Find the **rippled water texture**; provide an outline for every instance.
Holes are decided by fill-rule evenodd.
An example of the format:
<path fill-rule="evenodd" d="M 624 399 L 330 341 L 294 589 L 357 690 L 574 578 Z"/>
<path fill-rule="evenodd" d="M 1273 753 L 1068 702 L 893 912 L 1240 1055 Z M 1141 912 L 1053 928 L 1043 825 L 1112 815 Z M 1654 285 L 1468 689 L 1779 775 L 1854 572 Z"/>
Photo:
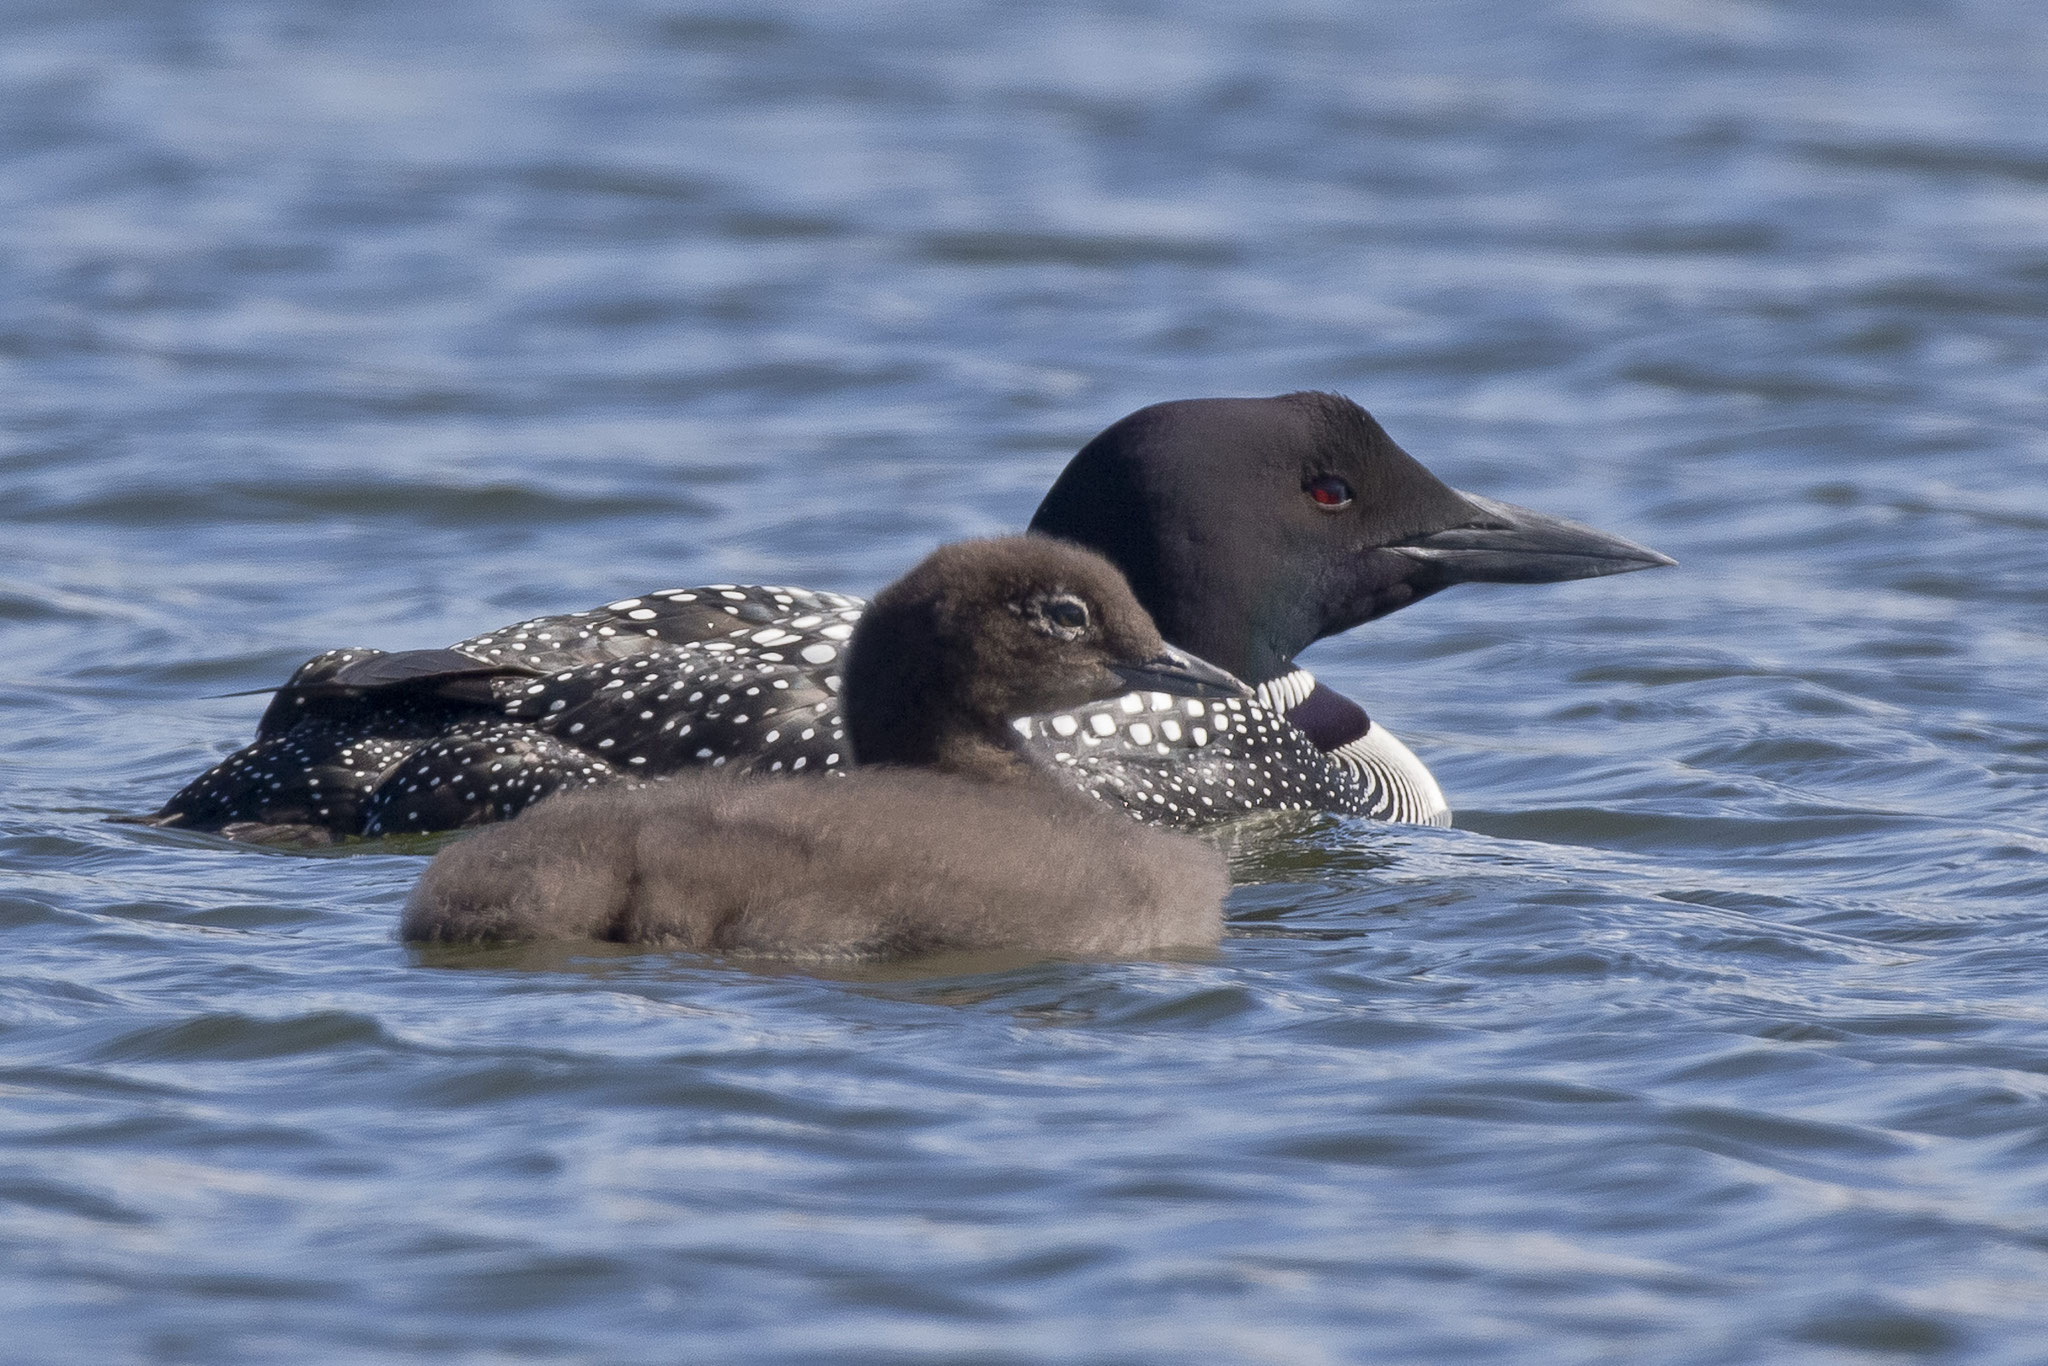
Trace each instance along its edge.
<path fill-rule="evenodd" d="M 20 0 L 0 5 L 0 907 L 9 965 L 0 983 L 0 1307 L 10 1360 L 124 1362 L 1222 1361 L 1673 1362 L 2041 1361 L 2048 1310 L 2048 818 L 2048 477 L 2048 10 L 2027 0 L 1007 4 Z M 617 952 L 412 956 L 391 937 L 418 848 L 293 856 L 101 822 L 148 807 L 250 734 L 262 687 L 328 645 L 422 646 L 660 586 L 738 578 L 868 592 L 939 540 L 1019 526 L 1068 454 L 1111 419 L 1152 400 L 1311 387 L 1350 393 L 1451 483 L 1594 522 L 1679 556 L 1681 569 L 1550 588 L 1464 588 L 1313 651 L 1308 662 L 1415 744 L 1460 812 L 1446 832 L 1327 821 L 1238 832 L 1231 935 L 1213 958 L 821 977 Z"/>

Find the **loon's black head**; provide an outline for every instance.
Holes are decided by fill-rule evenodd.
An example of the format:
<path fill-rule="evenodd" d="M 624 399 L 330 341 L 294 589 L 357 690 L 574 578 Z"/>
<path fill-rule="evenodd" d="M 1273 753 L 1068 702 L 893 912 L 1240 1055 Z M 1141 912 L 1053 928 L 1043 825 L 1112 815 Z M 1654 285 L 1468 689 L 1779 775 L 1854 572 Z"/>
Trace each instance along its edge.
<path fill-rule="evenodd" d="M 1246 696 L 1250 691 L 1233 677 L 1167 644 L 1114 566 L 1098 555 L 1048 538 L 1027 536 L 958 543 L 940 548 L 874 597 L 854 631 L 845 663 L 845 715 L 855 758 L 863 764 L 886 762 L 980 771 L 1006 763 L 1018 747 L 1009 722 L 1027 714 L 1065 710 L 1138 689 L 1198 696 Z"/>
<path fill-rule="evenodd" d="M 1655 551 L 1567 520 L 1451 489 L 1400 448 L 1365 410 L 1338 395 L 1303 392 L 1271 398 L 1182 400 L 1145 407 L 1110 426 L 1075 455 L 1040 505 L 1029 530 L 1096 549 L 1118 566 L 1167 639 L 1257 684 L 1277 676 L 1309 645 L 1461 582 L 1544 582 L 1598 576 L 1675 563 Z"/>

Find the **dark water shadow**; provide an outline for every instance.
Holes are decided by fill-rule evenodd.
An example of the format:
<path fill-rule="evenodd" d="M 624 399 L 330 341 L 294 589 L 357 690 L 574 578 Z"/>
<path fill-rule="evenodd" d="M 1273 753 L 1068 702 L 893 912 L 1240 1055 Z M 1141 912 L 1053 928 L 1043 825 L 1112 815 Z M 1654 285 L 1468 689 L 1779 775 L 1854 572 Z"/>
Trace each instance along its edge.
<path fill-rule="evenodd" d="M 1112 957 L 1052 956 L 1025 950 L 937 953 L 896 961 L 811 961 L 723 956 L 650 946 L 583 940 L 491 945 L 410 945 L 407 949 L 415 966 L 439 970 L 565 974 L 618 984 L 629 980 L 679 982 L 710 972 L 731 972 L 763 980 L 834 983 L 856 986 L 898 986 L 941 987 L 951 983 L 981 982 L 1027 971 L 1061 972 L 1071 967 L 1131 963 L 1203 963 L 1217 960 L 1218 950 L 1196 946 L 1168 947 L 1147 954 Z M 992 984 L 983 999 L 1001 994 L 1002 987 Z"/>

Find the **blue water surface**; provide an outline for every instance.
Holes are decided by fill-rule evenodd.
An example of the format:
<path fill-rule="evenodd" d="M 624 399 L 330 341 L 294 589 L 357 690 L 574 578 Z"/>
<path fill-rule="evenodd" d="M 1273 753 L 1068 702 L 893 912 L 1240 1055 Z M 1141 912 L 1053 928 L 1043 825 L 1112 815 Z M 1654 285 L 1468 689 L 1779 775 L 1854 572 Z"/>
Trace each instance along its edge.
<path fill-rule="evenodd" d="M 0 841 L 0 1321 L 18 1362 L 1985 1362 L 2048 1361 L 2048 715 L 2048 9 L 2024 0 L 1718 0 L 868 3 L 660 0 L 5 0 L 0 5 Z M 1313 388 L 1353 395 L 1452 484 L 1604 525 L 1679 557 L 1682 568 L 1576 585 L 1461 589 L 1314 649 L 1305 661 L 1414 743 L 1460 812 L 1450 831 L 1326 819 L 1233 831 L 1231 932 L 1213 957 L 816 977 L 597 948 L 420 958 L 392 937 L 418 847 L 293 855 L 118 824 L 250 737 L 264 687 L 327 646 L 419 647 L 657 587 L 734 579 L 870 592 L 938 541 L 1020 527 L 1066 457 L 1107 422 L 1150 401 Z"/>

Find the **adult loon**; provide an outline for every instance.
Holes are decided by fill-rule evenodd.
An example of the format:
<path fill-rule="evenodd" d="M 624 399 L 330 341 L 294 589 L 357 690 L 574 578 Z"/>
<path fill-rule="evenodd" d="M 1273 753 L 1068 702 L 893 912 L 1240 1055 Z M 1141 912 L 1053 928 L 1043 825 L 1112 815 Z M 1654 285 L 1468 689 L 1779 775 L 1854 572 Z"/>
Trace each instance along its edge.
<path fill-rule="evenodd" d="M 1237 679 L 1166 645 L 1114 567 L 1098 555 L 1046 538 L 1029 536 L 944 546 L 875 598 L 852 634 L 845 663 L 845 727 L 860 768 L 839 782 L 692 774 L 665 783 L 565 794 L 443 850 L 417 884 L 402 918 L 400 936 L 413 943 L 594 939 L 731 955 L 821 960 L 892 959 L 945 951 L 1112 955 L 1217 942 L 1227 878 L 1219 854 L 1190 837 L 1132 823 L 1065 784 L 1031 755 L 1013 719 L 1112 698 L 1136 688 L 1197 697 L 1249 695 Z"/>
<path fill-rule="evenodd" d="M 1400 448 L 1362 408 L 1337 395 L 1303 392 L 1273 398 L 1180 400 L 1147 407 L 1111 425 L 1076 454 L 1040 505 L 1028 529 L 1095 549 L 1119 567 L 1166 637 L 1256 686 L 1255 699 L 1202 702 L 1144 693 L 1019 722 L 1027 740 L 1082 787 L 1146 820 L 1190 826 L 1260 808 L 1307 808 L 1443 823 L 1449 810 L 1429 771 L 1389 732 L 1293 662 L 1303 648 L 1461 582 L 1544 582 L 1599 576 L 1674 563 L 1657 552 L 1574 522 L 1449 488 Z M 330 650 L 299 668 L 263 714 L 255 741 L 194 780 L 145 821 L 265 841 L 447 830 L 505 818 L 564 788 L 667 776 L 698 765 L 761 772 L 836 771 L 848 762 L 838 702 L 840 656 L 864 605 L 855 597 L 793 588 L 717 585 L 646 593 L 585 612 L 527 620 L 436 651 Z"/>

